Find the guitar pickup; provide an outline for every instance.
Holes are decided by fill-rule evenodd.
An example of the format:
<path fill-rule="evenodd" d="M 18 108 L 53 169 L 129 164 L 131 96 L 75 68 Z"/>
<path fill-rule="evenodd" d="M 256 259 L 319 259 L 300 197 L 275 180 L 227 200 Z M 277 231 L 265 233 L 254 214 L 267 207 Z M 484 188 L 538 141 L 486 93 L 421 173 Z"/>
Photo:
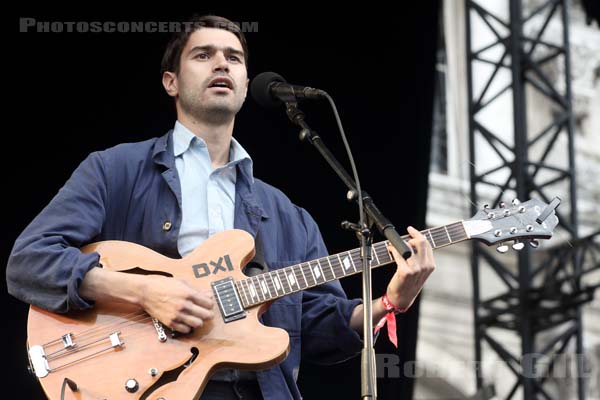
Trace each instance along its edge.
<path fill-rule="evenodd" d="M 246 313 L 244 309 L 235 287 L 233 278 L 229 277 L 214 282 L 211 284 L 220 310 L 225 322 L 231 322 L 245 317 Z"/>

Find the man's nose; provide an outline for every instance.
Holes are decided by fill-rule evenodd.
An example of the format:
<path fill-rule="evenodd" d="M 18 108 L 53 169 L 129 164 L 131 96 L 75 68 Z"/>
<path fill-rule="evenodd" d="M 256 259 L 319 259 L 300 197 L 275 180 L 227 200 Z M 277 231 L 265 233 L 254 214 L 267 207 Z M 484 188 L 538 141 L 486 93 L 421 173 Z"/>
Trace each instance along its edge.
<path fill-rule="evenodd" d="M 229 65 L 225 56 L 222 52 L 217 52 L 214 58 L 214 65 L 213 70 L 216 71 L 222 71 L 229 72 Z"/>

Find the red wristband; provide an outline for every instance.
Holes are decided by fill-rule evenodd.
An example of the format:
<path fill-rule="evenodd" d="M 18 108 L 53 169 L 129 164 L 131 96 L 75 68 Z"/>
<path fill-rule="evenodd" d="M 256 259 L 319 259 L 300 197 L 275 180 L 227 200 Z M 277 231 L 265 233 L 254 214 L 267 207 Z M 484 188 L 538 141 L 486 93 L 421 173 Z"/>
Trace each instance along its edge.
<path fill-rule="evenodd" d="M 393 312 L 396 314 L 403 313 L 407 311 L 409 307 L 404 308 L 400 308 L 393 305 L 386 294 L 384 294 L 381 299 L 385 309 L 389 314 L 389 312 Z"/>
<path fill-rule="evenodd" d="M 398 308 L 393 305 L 389 300 L 389 299 L 386 293 L 381 299 L 385 310 L 388 312 L 379 322 L 374 329 L 374 333 L 377 334 L 382 327 L 387 323 L 388 339 L 398 348 L 397 342 L 396 323 L 395 314 L 406 312 L 408 308 Z"/>

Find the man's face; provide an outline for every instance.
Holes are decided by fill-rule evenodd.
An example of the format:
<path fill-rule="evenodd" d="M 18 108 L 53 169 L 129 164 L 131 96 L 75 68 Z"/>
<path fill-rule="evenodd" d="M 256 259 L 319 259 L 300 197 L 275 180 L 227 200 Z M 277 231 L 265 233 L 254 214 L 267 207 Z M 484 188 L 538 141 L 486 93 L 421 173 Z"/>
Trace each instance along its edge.
<path fill-rule="evenodd" d="M 239 39 L 232 33 L 226 30 L 211 28 L 202 28 L 191 34 L 180 58 L 180 71 L 176 78 L 176 97 L 179 105 L 184 112 L 193 116 L 198 119 L 211 121 L 216 123 L 228 121 L 239 111 L 245 99 L 248 86 L 247 70 L 245 64 L 243 50 Z"/>

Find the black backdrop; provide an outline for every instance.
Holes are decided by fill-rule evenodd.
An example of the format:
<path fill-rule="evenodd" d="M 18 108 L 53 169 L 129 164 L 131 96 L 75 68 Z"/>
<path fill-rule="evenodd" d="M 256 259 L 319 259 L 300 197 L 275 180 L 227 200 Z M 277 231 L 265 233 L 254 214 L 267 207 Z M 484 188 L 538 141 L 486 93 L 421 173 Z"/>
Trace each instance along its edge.
<path fill-rule="evenodd" d="M 312 9 L 292 16 L 258 9 L 221 8 L 135 13 L 94 13 L 22 11 L 10 20 L 10 56 L 4 60 L 10 71 L 5 77 L 9 112 L 5 117 L 3 170 L 5 218 L 0 256 L 4 265 L 16 236 L 50 199 L 88 153 L 128 141 L 138 141 L 162 134 L 173 126 L 175 115 L 172 100 L 163 92 L 158 68 L 168 33 L 19 33 L 19 17 L 32 17 L 39 21 L 180 21 L 195 12 L 220 14 L 234 21 L 257 22 L 258 31 L 247 33 L 250 48 L 249 77 L 268 70 L 282 74 L 289 82 L 323 88 L 335 98 L 353 151 L 363 186 L 402 234 L 408 224 L 424 228 L 431 127 L 434 67 L 439 3 L 434 0 L 427 2 L 407 2 L 398 10 L 348 6 L 341 15 Z M 283 111 L 265 111 L 249 99 L 236 120 L 235 136 L 254 158 L 255 175 L 283 190 L 295 203 L 307 209 L 318 222 L 330 253 L 357 247 L 355 236 L 339 228 L 340 220 L 357 218 L 356 206 L 346 203 L 344 186 L 310 145 L 298 142 L 296 129 L 289 123 Z M 4 288 L 6 360 L 12 392 L 23 398 L 43 398 L 38 384 L 27 374 L 25 347 L 27 306 L 8 295 Z M 360 391 L 359 357 L 340 365 L 325 367 L 303 363 L 299 379 L 305 398 L 325 398 L 328 393 L 344 398 L 359 398 Z M 330 110 L 325 102 L 303 105 L 311 126 L 316 129 L 336 156 L 348 166 Z M 399 320 L 399 350 L 395 350 L 384 335 L 377 343 L 377 353 L 398 353 L 403 361 L 414 359 L 417 333 L 418 304 Z M 379 379 L 379 398 L 410 398 L 413 389 L 410 379 Z M 394 268 L 374 271 L 374 295 L 381 295 Z M 360 277 L 350 277 L 342 282 L 350 297 L 361 296 Z"/>

